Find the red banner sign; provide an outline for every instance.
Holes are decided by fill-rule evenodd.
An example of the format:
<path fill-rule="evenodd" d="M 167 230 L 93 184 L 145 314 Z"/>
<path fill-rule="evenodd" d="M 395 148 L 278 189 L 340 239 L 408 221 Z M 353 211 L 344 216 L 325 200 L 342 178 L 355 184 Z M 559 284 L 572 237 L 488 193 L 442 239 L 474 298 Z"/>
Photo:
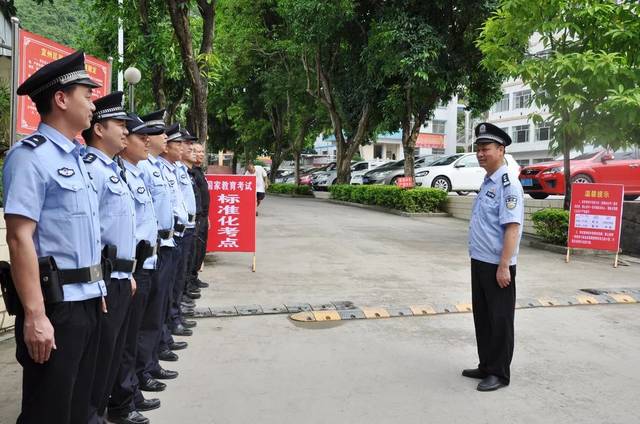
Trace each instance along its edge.
<path fill-rule="evenodd" d="M 572 189 L 571 208 L 568 243 L 568 247 L 610 251 L 618 252 L 619 248 L 624 192 L 624 186 L 612 184 L 588 184 L 573 184 Z"/>
<path fill-rule="evenodd" d="M 207 247 L 208 252 L 220 251 L 235 252 L 255 252 L 256 236 L 256 181 L 255 176 L 227 175 L 214 175 L 206 174 L 210 199 L 209 219 L 211 224 L 209 229 Z"/>
<path fill-rule="evenodd" d="M 419 133 L 418 137 L 416 141 L 416 147 L 427 148 L 444 148 L 444 135 L 440 134 L 424 133 Z"/>
<path fill-rule="evenodd" d="M 412 188 L 415 186 L 414 179 L 410 177 L 400 177 L 396 179 L 396 185 L 401 188 Z"/>
<path fill-rule="evenodd" d="M 47 39 L 41 36 L 20 30 L 19 73 L 18 84 L 22 84 L 30 76 L 45 65 L 70 54 L 75 50 Z M 102 87 L 93 89 L 93 100 L 102 97 L 110 92 L 111 76 L 111 68 L 110 64 L 87 55 L 85 59 L 85 67 L 91 78 L 102 84 Z M 28 96 L 18 96 L 17 125 L 16 130 L 18 134 L 28 135 L 35 131 L 40 121 L 40 117 L 34 104 Z"/>

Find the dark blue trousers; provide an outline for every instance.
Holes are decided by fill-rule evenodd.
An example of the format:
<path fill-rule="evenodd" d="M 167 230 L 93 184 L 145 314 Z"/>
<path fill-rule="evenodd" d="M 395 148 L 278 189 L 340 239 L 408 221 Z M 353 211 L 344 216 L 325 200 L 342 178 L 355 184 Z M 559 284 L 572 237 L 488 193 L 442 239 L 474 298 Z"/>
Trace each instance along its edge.
<path fill-rule="evenodd" d="M 175 237 L 176 247 L 172 249 L 171 261 L 172 267 L 167 269 L 161 277 L 162 283 L 166 285 L 167 289 L 163 300 L 162 323 L 162 327 L 155 354 L 156 359 L 160 352 L 167 350 L 169 345 L 174 342 L 171 333 L 171 327 L 169 326 L 171 314 L 171 307 L 176 281 L 181 263 L 183 242 L 181 237 Z M 160 369 L 158 361 L 156 360 L 153 369 L 158 370 Z"/>
<path fill-rule="evenodd" d="M 122 359 L 111 393 L 108 406 L 110 416 L 116 416 L 123 417 L 135 410 L 134 395 L 137 389 L 139 382 L 136 372 L 136 362 L 139 346 L 139 334 L 142 323 L 150 308 L 147 308 L 149 295 L 151 287 L 152 276 L 156 270 L 141 269 L 133 274 L 137 284 L 137 291 L 131 302 L 129 319 Z"/>
<path fill-rule="evenodd" d="M 186 229 L 183 237 L 181 241 L 181 255 L 178 259 L 175 282 L 172 294 L 169 319 L 169 329 L 172 329 L 181 324 L 182 315 L 180 311 L 180 304 L 184 292 L 188 269 L 192 261 L 194 242 L 195 228 Z"/>

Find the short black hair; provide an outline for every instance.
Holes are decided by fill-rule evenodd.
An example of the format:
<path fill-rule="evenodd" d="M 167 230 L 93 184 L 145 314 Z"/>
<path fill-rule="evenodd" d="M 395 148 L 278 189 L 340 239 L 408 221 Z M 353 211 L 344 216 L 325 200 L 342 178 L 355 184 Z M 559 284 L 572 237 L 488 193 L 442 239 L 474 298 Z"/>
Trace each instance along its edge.
<path fill-rule="evenodd" d="M 78 84 L 72 84 L 72 85 L 56 90 L 49 90 L 44 92 L 34 100 L 35 105 L 38 112 L 41 117 L 47 116 L 53 109 L 53 105 L 52 105 L 55 93 L 58 91 L 62 91 L 66 94 L 69 94 L 74 91 Z"/>

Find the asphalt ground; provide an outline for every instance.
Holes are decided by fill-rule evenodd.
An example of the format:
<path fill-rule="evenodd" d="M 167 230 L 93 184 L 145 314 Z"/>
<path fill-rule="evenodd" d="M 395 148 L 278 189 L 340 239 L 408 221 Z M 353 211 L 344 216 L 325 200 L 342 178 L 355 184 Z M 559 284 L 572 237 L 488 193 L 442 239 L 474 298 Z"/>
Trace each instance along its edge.
<path fill-rule="evenodd" d="M 542 308 L 516 311 L 516 346 L 510 387 L 486 394 L 475 391 L 476 381 L 459 376 L 462 369 L 476 365 L 472 315 L 462 314 L 321 323 L 297 323 L 282 315 L 200 319 L 188 350 L 179 351 L 180 361 L 162 364 L 181 373 L 177 380 L 168 381 L 168 390 L 159 394 L 163 408 L 145 413 L 153 423 L 280 423 L 284 422 L 407 423 L 626 423 L 637 422 L 637 401 L 640 390 L 640 367 L 636 366 L 640 343 L 640 304 Z M 449 218 L 407 218 L 310 199 L 292 199 L 269 196 L 261 206 L 258 221 L 257 272 L 251 273 L 251 254 L 215 254 L 215 262 L 207 265 L 202 278 L 213 283 L 198 302 L 199 306 L 318 304 L 333 301 L 350 301 L 359 306 L 396 306 L 468 303 L 470 299 L 469 266 L 466 244 L 468 222 Z M 610 257 L 577 256 L 567 265 L 563 255 L 521 247 L 516 285 L 519 298 L 574 296 L 580 288 L 640 288 L 636 261 L 613 270 Z M 0 343 L 0 423 L 13 422 L 18 411 L 20 395 L 20 371 L 13 357 L 13 341 Z"/>

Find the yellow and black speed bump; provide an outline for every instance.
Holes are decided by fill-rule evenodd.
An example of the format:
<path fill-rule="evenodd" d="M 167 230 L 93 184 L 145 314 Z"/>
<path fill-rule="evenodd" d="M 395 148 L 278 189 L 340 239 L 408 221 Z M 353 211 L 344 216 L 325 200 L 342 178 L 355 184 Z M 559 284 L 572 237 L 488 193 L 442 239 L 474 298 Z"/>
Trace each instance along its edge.
<path fill-rule="evenodd" d="M 337 301 L 314 305 L 306 303 L 287 304 L 266 306 L 264 305 L 240 305 L 225 307 L 207 307 L 195 308 L 194 318 L 217 317 L 227 317 L 250 316 L 262 315 L 285 314 L 293 314 L 303 312 L 348 310 L 354 307 L 352 302 L 348 301 Z"/>
<path fill-rule="evenodd" d="M 315 322 L 344 320 L 377 319 L 397 317 L 424 316 L 472 312 L 472 304 L 462 303 L 453 305 L 443 304 L 430 304 L 399 307 L 353 307 L 347 310 L 325 311 L 314 310 L 295 313 L 290 316 L 291 320 L 306 322 Z M 564 297 L 519 298 L 516 302 L 516 309 L 521 309 L 568 306 L 615 304 L 627 304 L 640 303 L 640 289 L 625 289 L 613 290 L 586 289 L 577 295 Z"/>

